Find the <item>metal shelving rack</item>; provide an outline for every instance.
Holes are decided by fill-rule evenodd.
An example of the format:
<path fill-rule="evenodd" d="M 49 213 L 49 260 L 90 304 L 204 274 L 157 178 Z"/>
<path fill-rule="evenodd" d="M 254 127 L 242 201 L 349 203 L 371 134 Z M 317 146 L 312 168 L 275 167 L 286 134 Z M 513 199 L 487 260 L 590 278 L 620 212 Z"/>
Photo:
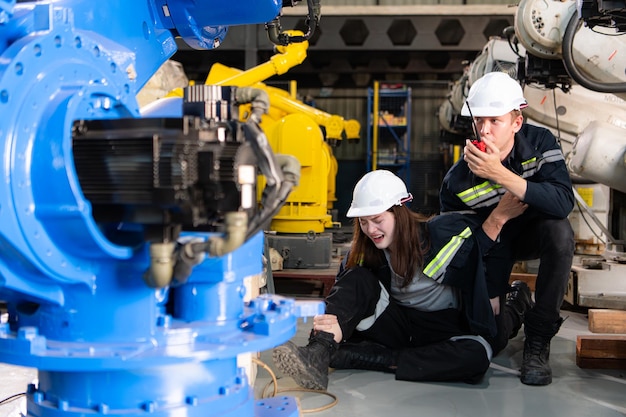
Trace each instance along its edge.
<path fill-rule="evenodd" d="M 410 189 L 411 114 L 411 88 L 404 84 L 382 85 L 376 80 L 373 87 L 368 89 L 368 119 L 367 142 L 367 170 L 386 169 L 392 171 L 405 181 L 408 189 Z"/>

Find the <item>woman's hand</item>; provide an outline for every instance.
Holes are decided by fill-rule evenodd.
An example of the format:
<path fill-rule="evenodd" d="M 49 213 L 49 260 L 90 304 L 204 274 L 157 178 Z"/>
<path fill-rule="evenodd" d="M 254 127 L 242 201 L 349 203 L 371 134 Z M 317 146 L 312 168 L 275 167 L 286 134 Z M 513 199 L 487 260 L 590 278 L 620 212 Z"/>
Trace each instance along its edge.
<path fill-rule="evenodd" d="M 337 316 L 329 314 L 323 314 L 314 316 L 313 321 L 313 326 L 314 330 L 329 331 L 334 325 L 338 325 L 338 321 Z"/>
<path fill-rule="evenodd" d="M 339 325 L 338 321 L 337 316 L 329 314 L 323 314 L 314 316 L 313 321 L 313 329 L 316 331 L 323 331 L 334 335 L 334 339 L 338 344 L 342 339 L 342 331 Z"/>

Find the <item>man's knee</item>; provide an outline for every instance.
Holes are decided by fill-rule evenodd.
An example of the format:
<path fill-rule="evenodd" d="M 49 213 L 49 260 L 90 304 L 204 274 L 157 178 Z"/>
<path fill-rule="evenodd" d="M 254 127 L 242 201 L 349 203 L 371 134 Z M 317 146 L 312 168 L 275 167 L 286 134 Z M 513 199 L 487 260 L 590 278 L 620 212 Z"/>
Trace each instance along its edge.
<path fill-rule="evenodd" d="M 574 233 L 571 225 L 568 219 L 535 219 L 533 223 L 522 232 L 521 239 L 516 241 L 514 244 L 517 254 L 522 257 L 515 256 L 518 260 L 529 259 L 527 252 L 540 254 L 537 252 L 548 253 L 573 254 L 575 246 Z M 525 239 L 524 234 L 527 234 Z"/>
<path fill-rule="evenodd" d="M 541 222 L 542 241 L 550 246 L 551 252 L 556 252 L 563 255 L 573 255 L 575 247 L 574 232 L 568 219 L 549 219 Z"/>

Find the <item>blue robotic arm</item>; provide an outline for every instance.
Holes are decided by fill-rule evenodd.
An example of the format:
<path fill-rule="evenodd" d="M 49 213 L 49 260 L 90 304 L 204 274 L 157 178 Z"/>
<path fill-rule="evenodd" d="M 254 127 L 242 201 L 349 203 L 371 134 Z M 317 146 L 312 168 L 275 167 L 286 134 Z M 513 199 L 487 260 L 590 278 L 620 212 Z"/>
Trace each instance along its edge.
<path fill-rule="evenodd" d="M 28 415 L 41 417 L 101 414 L 215 416 L 267 415 L 267 407 L 254 402 L 245 373 L 237 365 L 237 355 L 266 349 L 288 340 L 295 332 L 298 307 L 293 300 L 271 295 L 247 301 L 244 281 L 262 271 L 263 234 L 258 232 L 260 214 L 246 201 L 254 201 L 255 166 L 268 175 L 276 174 L 278 163 L 266 147 L 254 116 L 244 125 L 237 120 L 237 104 L 264 102 L 254 91 L 224 87 L 201 86 L 187 90 L 182 110 L 166 118 L 141 117 L 135 95 L 151 76 L 176 51 L 175 36 L 180 36 L 192 47 L 206 50 L 220 45 L 229 25 L 269 22 L 279 14 L 282 3 L 272 0 L 246 0 L 234 6 L 218 1 L 42 1 L 18 3 L 0 0 L 0 144 L 2 148 L 0 194 L 0 299 L 7 307 L 9 320 L 0 324 L 0 360 L 39 369 L 38 384 L 28 388 Z M 271 182 L 273 199 L 280 201 L 295 181 L 279 172 Z M 281 398 L 281 409 L 297 411 L 296 403 Z"/>

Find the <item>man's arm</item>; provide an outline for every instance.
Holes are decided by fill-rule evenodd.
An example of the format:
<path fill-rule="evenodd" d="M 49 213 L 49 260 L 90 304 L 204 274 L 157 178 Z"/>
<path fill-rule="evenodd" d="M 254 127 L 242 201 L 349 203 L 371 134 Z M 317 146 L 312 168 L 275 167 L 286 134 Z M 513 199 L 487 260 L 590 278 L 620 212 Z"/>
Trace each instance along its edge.
<path fill-rule="evenodd" d="M 528 205 L 510 192 L 506 192 L 502 197 L 496 207 L 482 224 L 482 229 L 489 238 L 494 241 L 497 239 L 503 227 L 509 220 L 519 216 L 528 208 Z"/>

